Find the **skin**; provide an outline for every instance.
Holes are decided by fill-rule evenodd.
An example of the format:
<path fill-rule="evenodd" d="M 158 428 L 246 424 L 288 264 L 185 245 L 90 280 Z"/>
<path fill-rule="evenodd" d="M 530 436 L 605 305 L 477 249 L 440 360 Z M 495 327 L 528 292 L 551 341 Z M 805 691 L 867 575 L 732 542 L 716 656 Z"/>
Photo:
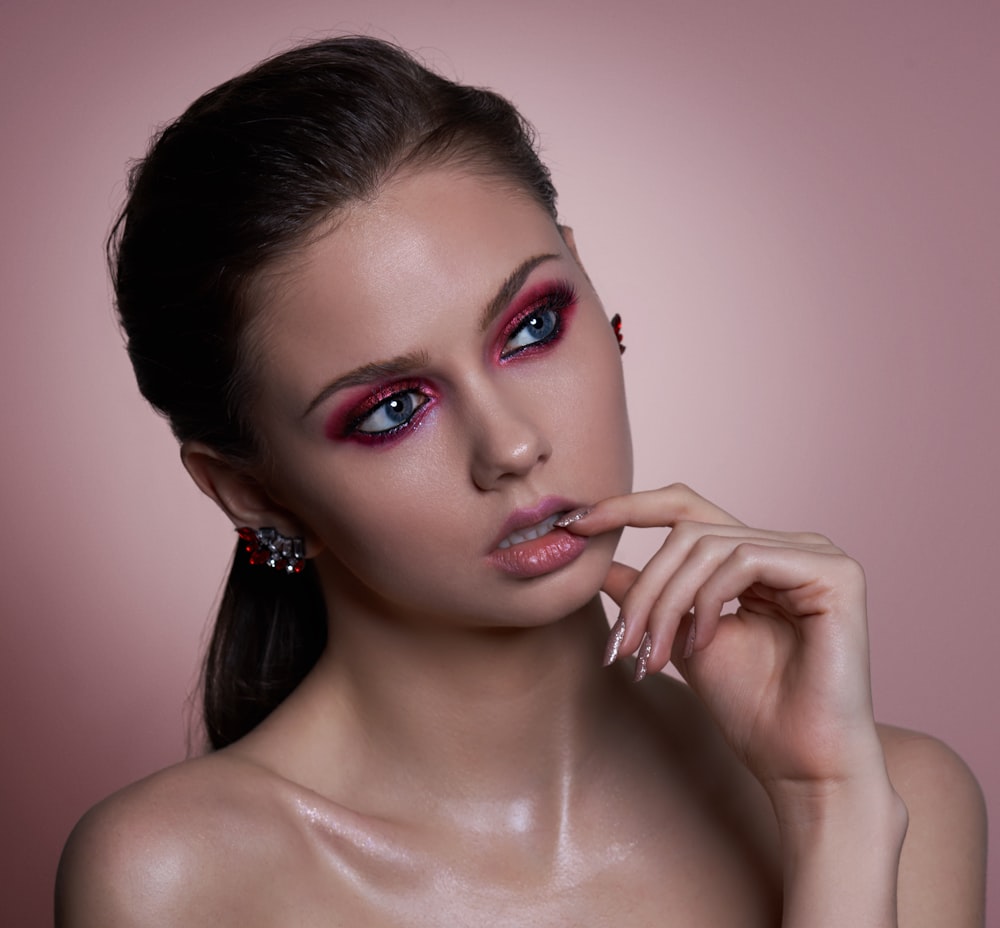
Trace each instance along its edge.
<path fill-rule="evenodd" d="M 375 201 L 351 209 L 275 276 L 252 329 L 260 382 L 255 421 L 268 452 L 267 463 L 248 473 L 201 445 L 185 445 L 184 460 L 195 481 L 239 524 L 268 525 L 305 537 L 329 603 L 331 646 L 298 690 L 255 731 L 229 748 L 163 771 L 111 797 L 84 817 L 67 846 L 60 871 L 56 922 L 65 926 L 226 925 L 708 925 L 982 925 L 985 816 L 981 794 L 961 760 L 932 738 L 876 726 L 871 712 L 863 572 L 826 538 L 751 529 L 683 485 L 631 494 L 631 456 L 618 345 L 566 229 L 561 232 L 535 203 L 495 180 L 440 167 L 393 178 Z M 343 437 L 344 406 L 357 407 L 356 386 L 324 395 L 327 385 L 362 365 L 406 354 L 420 363 L 401 379 L 434 397 L 414 427 L 381 446 Z M 491 557 L 511 513 L 553 496 L 590 510 L 563 531 L 588 540 L 580 557 L 540 577 L 511 576 Z M 518 291 L 567 280 L 578 297 L 560 339 L 543 350 L 510 355 L 509 305 L 483 330 L 479 317 L 514 269 L 543 254 Z M 611 560 L 625 525 L 668 528 L 663 548 L 640 570 Z M 596 594 L 602 587 L 621 609 L 624 632 L 618 661 L 602 667 L 609 627 Z M 650 640 L 646 679 L 635 685 L 634 653 Z M 657 673 L 672 658 L 689 685 Z"/>

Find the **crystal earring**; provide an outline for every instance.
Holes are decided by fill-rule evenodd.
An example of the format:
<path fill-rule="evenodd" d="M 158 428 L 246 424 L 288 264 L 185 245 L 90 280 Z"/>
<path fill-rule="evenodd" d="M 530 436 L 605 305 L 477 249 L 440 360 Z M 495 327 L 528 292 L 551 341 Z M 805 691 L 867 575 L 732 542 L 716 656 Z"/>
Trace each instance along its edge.
<path fill-rule="evenodd" d="M 285 536 L 272 527 L 263 527 L 257 530 L 244 526 L 236 530 L 252 565 L 263 565 L 292 574 L 300 573 L 305 565 L 305 546 L 303 537 L 291 537 Z"/>
<path fill-rule="evenodd" d="M 616 313 L 611 319 L 610 323 L 618 340 L 620 353 L 623 355 L 626 349 L 623 343 L 622 328 L 622 322 L 621 315 Z"/>

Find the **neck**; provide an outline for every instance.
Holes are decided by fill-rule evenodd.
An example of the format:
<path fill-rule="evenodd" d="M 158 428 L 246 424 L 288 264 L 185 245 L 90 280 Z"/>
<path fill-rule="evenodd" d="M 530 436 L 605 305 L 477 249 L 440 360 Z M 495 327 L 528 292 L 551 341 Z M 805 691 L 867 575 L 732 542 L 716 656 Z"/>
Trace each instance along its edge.
<path fill-rule="evenodd" d="M 560 621 L 534 628 L 498 629 L 410 626 L 369 616 L 338 614 L 330 646 L 302 690 L 316 708 L 311 714 L 327 738 L 330 760 L 339 778 L 332 790 L 369 786 L 385 796 L 405 797 L 419 787 L 424 802 L 438 803 L 452 815 L 476 815 L 489 806 L 505 817 L 525 813 L 524 803 L 558 809 L 597 755 L 607 749 L 616 727 L 615 707 L 624 701 L 625 674 L 602 668 L 600 659 L 609 629 L 598 598 Z M 323 735 L 313 729 L 311 743 L 324 743 Z M 370 784 L 371 771 L 379 771 L 377 784 Z"/>

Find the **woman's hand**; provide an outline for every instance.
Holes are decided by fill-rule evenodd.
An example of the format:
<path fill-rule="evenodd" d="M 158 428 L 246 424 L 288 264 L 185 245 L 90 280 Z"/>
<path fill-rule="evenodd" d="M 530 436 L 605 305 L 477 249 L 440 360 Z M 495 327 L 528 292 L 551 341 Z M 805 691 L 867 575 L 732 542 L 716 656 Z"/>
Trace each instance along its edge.
<path fill-rule="evenodd" d="M 622 609 L 609 644 L 608 660 L 637 651 L 637 678 L 662 669 L 670 659 L 705 703 L 732 747 L 778 803 L 788 796 L 819 794 L 871 775 L 885 777 L 885 767 L 871 706 L 864 576 L 860 565 L 821 535 L 765 531 L 750 528 L 683 485 L 601 500 L 588 514 L 566 524 L 567 530 L 589 536 L 628 526 L 671 528 L 667 541 L 641 571 L 615 562 L 603 587 Z M 733 600 L 739 604 L 733 614 L 723 614 L 723 606 Z"/>
<path fill-rule="evenodd" d="M 821 535 L 761 531 L 748 527 L 684 486 L 676 486 L 607 499 L 561 523 L 570 531 L 589 536 L 627 526 L 671 528 L 668 538 L 642 571 L 615 562 L 602 588 L 621 606 L 621 616 L 612 633 L 606 658 L 610 663 L 621 653 L 637 653 L 637 680 L 672 660 L 712 714 L 732 748 L 764 786 L 773 803 L 782 842 L 784 877 L 784 926 L 823 928 L 847 925 L 896 926 L 898 865 L 908 811 L 891 785 L 873 716 L 870 686 L 864 576 L 859 565 Z M 739 603 L 733 614 L 722 614 L 730 601 Z"/>

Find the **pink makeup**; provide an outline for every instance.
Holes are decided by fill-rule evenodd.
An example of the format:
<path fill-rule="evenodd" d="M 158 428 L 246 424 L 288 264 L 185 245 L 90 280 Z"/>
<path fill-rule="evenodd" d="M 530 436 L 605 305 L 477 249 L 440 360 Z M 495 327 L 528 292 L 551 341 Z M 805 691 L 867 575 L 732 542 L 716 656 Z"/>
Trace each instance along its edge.
<path fill-rule="evenodd" d="M 410 379 L 374 387 L 358 399 L 356 392 L 332 413 L 325 426 L 325 435 L 332 440 L 349 440 L 371 445 L 382 445 L 396 440 L 419 426 L 424 416 L 436 404 L 437 394 L 424 379 Z"/>
<path fill-rule="evenodd" d="M 332 441 L 352 441 L 368 445 L 387 445 L 400 439 L 420 426 L 425 415 L 435 406 L 439 395 L 424 378 L 414 378 L 376 385 L 367 392 L 353 392 L 330 416 L 325 425 L 325 435 Z M 496 356 L 500 365 L 548 350 L 561 340 L 576 305 L 577 297 L 573 284 L 563 281 L 547 281 L 527 289 L 516 297 L 508 310 L 508 315 L 495 344 Z"/>
<path fill-rule="evenodd" d="M 555 522 L 568 511 L 576 508 L 576 504 L 557 497 L 549 497 L 529 509 L 517 509 L 505 522 L 488 558 L 499 569 L 512 576 L 528 579 L 548 574 L 574 561 L 586 549 L 588 540 L 581 536 L 575 536 L 555 526 Z"/>
<path fill-rule="evenodd" d="M 572 284 L 564 281 L 548 281 L 530 288 L 519 294 L 509 311 L 509 318 L 503 326 L 497 344 L 497 353 L 500 363 L 544 351 L 556 344 L 561 338 L 577 304 L 577 294 Z"/>

